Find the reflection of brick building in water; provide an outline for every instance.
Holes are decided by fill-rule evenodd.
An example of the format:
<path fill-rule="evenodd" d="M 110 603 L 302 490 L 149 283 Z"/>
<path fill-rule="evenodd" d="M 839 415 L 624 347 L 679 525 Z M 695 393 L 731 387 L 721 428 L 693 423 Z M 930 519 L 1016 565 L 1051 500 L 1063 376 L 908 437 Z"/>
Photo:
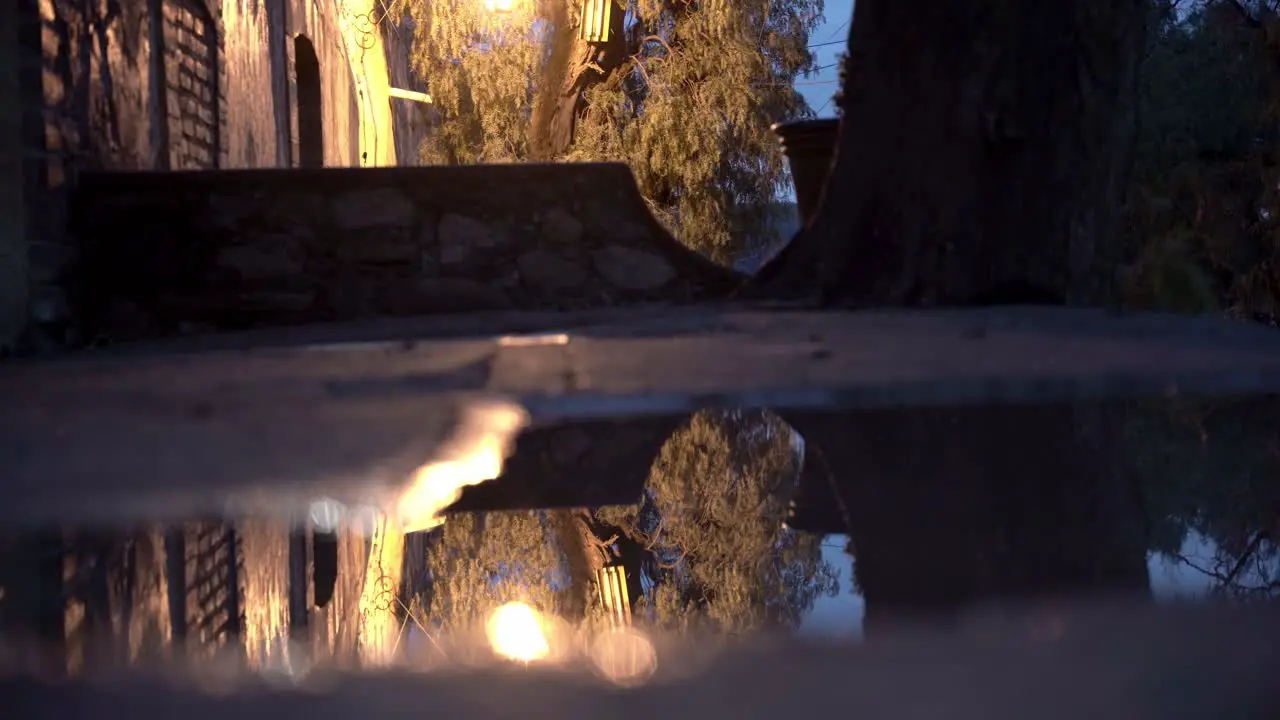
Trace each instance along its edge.
<path fill-rule="evenodd" d="M 77 252 L 72 194 L 82 173 L 100 171 L 213 171 L 222 169 L 394 163 L 394 149 L 360 157 L 369 136 L 391 147 L 416 147 L 417 137 L 377 138 L 378 129 L 390 127 L 390 111 L 362 110 L 360 92 L 385 65 L 363 62 L 356 68 L 343 31 L 364 3 L 357 0 L 9 0 L 0 3 L 0 162 L 0 347 L 5 353 L 44 354 L 117 338 L 88 338 L 73 291 Z M 280 523 L 242 523 L 234 528 L 215 522 L 108 535 L 49 533 L 0 539 L 0 616 L 8 636 L 35 635 L 55 649 L 52 664 L 116 663 L 166 657 L 180 637 L 199 655 L 227 643 L 245 648 L 252 663 L 287 633 L 291 623 L 328 649 L 353 648 L 365 541 L 338 537 L 336 551 L 321 542 L 321 554 L 338 556 L 337 589 L 319 588 L 324 608 L 315 608 L 310 538 L 294 537 Z M 145 337 L 155 324 L 129 321 L 140 308 L 121 303 L 101 310 Z M 373 44 L 375 51 L 407 52 L 402 39 L 393 45 Z M 406 69 L 406 59 L 394 56 L 388 64 Z"/>

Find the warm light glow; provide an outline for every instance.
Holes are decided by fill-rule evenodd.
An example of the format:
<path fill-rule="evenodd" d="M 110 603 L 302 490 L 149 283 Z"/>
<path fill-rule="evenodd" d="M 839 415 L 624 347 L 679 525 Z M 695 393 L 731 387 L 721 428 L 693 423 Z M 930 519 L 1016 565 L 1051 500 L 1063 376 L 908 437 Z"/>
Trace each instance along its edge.
<path fill-rule="evenodd" d="M 485 0 L 485 7 L 491 12 L 505 13 L 513 10 L 515 4 L 515 0 Z"/>
<path fill-rule="evenodd" d="M 429 463 L 417 470 L 408 487 L 398 499 L 396 514 L 405 533 L 429 530 L 442 523 L 441 512 L 459 498 L 464 487 L 497 478 L 517 433 L 528 423 L 527 415 L 521 407 L 512 403 L 495 402 L 472 405 L 466 408 L 456 433 L 440 460 Z"/>
<path fill-rule="evenodd" d="M 312 503 L 309 513 L 311 524 L 318 531 L 324 533 L 337 533 L 341 527 L 347 511 L 342 504 L 329 498 L 323 498 Z"/>
<path fill-rule="evenodd" d="M 549 655 L 550 649 L 543 628 L 543 624 L 537 612 L 527 604 L 520 602 L 510 602 L 496 609 L 487 623 L 487 635 L 492 648 L 499 655 L 509 659 L 526 663 L 545 658 Z"/>
<path fill-rule="evenodd" d="M 312 668 L 307 647 L 302 643 L 289 639 L 277 638 L 267 650 L 267 656 L 260 661 L 259 672 L 268 683 L 275 685 L 298 685 L 306 680 Z"/>
<path fill-rule="evenodd" d="M 632 687 L 642 684 L 652 676 L 657 668 L 657 654 L 652 642 L 640 632 L 631 628 L 620 628 L 607 631 L 598 636 L 592 644 L 590 651 L 592 662 L 601 675 L 613 683 L 623 686 Z"/>

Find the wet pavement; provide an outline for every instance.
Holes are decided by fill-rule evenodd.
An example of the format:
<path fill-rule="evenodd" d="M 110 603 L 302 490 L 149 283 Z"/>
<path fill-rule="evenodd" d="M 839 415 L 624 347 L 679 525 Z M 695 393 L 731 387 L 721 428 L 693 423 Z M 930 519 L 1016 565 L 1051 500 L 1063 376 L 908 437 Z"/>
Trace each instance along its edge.
<path fill-rule="evenodd" d="M 391 347 L 387 327 L 349 347 L 300 350 L 305 331 L 291 350 L 230 350 L 182 360 L 151 354 L 5 370 L 5 389 L 34 393 L 45 374 L 68 382 L 0 426 L 18 471 L 5 478 L 14 499 L 0 547 L 0 696 L 23 717 L 329 717 L 430 711 L 459 716 L 651 716 L 654 711 L 736 718 L 849 709 L 876 717 L 1267 718 L 1280 713 L 1280 615 L 1280 406 L 1275 333 L 1233 324 L 1042 313 L 1035 309 L 901 318 L 891 312 L 861 317 L 860 333 L 889 347 L 834 350 L 818 315 L 792 315 L 783 329 L 749 314 L 689 314 L 676 329 L 661 311 L 622 327 L 596 318 L 558 340 L 555 334 Z M 465 447 L 458 439 L 467 413 L 445 399 L 499 397 L 523 402 L 500 434 Z M 530 608 L 538 652 L 516 663 L 503 659 L 493 614 L 512 602 Z M 1152 557 L 1199 581 L 1201 604 L 1152 603 Z M 866 640 L 823 642 L 823 624 L 810 620 L 858 595 Z M 602 419 L 571 399 L 623 398 L 625 413 Z M 725 406 L 791 398 L 772 411 L 681 408 L 711 398 Z M 787 367 L 793 374 L 753 396 L 747 386 Z M 306 468 L 331 473 L 302 487 L 282 480 Z M 228 493 L 228 468 L 255 468 Z M 809 391 L 840 386 L 836 408 Z M 616 365 L 634 369 L 626 382 L 599 369 Z M 209 399 L 213 413 L 173 413 Z M 637 637 L 624 653 L 603 639 Z M 645 410 L 625 400 L 668 397 Z M 717 363 L 677 363 L 683 351 Z M 586 417 L 555 424 L 556 412 Z"/>

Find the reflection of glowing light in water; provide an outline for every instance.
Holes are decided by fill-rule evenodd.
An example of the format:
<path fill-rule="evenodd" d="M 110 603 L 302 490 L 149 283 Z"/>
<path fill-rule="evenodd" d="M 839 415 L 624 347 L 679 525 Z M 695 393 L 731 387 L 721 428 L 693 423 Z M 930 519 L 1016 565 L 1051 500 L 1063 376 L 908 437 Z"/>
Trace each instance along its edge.
<path fill-rule="evenodd" d="M 527 604 L 519 602 L 510 602 L 496 609 L 491 616 L 486 627 L 489 642 L 496 653 L 506 658 L 527 663 L 545 658 L 549 655 L 550 650 L 538 613 Z"/>
<path fill-rule="evenodd" d="M 382 514 L 375 507 L 368 505 L 360 505 L 348 512 L 346 521 L 349 528 L 361 538 L 368 539 L 373 537 L 382 519 Z"/>
<path fill-rule="evenodd" d="M 273 649 L 261 664 L 260 673 L 269 683 L 276 685 L 295 685 L 304 682 L 312 669 L 306 646 L 296 641 L 282 639 L 272 644 Z"/>
<path fill-rule="evenodd" d="M 619 685 L 628 686 L 639 685 L 653 675 L 657 667 L 657 660 L 655 648 L 645 636 L 634 629 L 624 628 L 604 632 L 595 639 L 590 650 L 591 659 L 597 670 L 607 679 Z"/>
<path fill-rule="evenodd" d="M 313 529 L 321 533 L 334 534 L 346 530 L 366 539 L 370 538 L 381 521 L 382 513 L 372 505 L 359 505 L 349 508 L 334 500 L 327 498 L 323 498 L 312 503 L 309 512 L 309 518 Z"/>
<path fill-rule="evenodd" d="M 445 450 L 444 459 L 427 464 L 417 470 L 409 486 L 397 501 L 397 514 L 405 533 L 428 530 L 444 522 L 439 513 L 458 499 L 464 487 L 496 478 L 500 473 L 515 436 L 527 424 L 527 415 L 520 406 L 508 402 L 489 402 L 466 407 L 457 431 Z"/>
<path fill-rule="evenodd" d="M 345 508 L 336 501 L 328 498 L 324 498 L 312 503 L 309 514 L 310 520 L 315 529 L 324 533 L 337 533 L 345 516 Z"/>

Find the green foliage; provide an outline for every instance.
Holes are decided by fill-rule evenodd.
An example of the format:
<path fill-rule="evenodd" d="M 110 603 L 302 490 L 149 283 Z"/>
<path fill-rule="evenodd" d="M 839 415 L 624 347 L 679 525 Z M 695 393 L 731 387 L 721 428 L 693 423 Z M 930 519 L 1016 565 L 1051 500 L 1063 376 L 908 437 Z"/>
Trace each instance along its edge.
<path fill-rule="evenodd" d="M 631 167 L 652 210 L 686 245 L 725 262 L 756 244 L 774 241 L 765 208 L 782 197 L 790 180 L 770 124 L 812 114 L 793 84 L 796 77 L 814 67 L 807 45 L 810 32 L 822 18 L 823 0 L 715 0 L 693 3 L 682 0 L 630 0 L 626 4 L 626 61 L 587 91 L 587 105 L 565 160 L 623 161 Z M 416 25 L 414 58 L 417 70 L 428 79 L 441 121 L 423 151 L 428 163 L 520 162 L 529 156 L 528 125 L 548 57 L 548 43 L 553 34 L 547 19 L 533 15 L 532 3 L 519 3 L 511 17 L 487 15 L 480 0 L 413 0 L 407 7 Z"/>
<path fill-rule="evenodd" d="M 415 0 L 406 4 L 408 16 L 415 24 L 413 57 L 414 69 L 429 82 L 433 105 L 443 118 L 422 150 L 425 161 L 436 164 L 460 164 L 522 161 L 527 156 L 529 111 L 534 91 L 533 79 L 541 70 L 545 57 L 542 46 L 547 33 L 544 28 L 535 28 L 528 6 L 520 2 L 509 17 L 488 13 L 480 0 Z"/>
<path fill-rule="evenodd" d="M 1243 316 L 1275 316 L 1280 309 L 1280 207 L 1277 203 L 1276 139 L 1273 95 L 1280 49 L 1270 39 L 1274 34 L 1244 27 L 1235 11 L 1219 3 L 1208 3 L 1182 19 L 1160 4 L 1140 77 L 1139 129 L 1127 217 L 1129 270 L 1124 279 L 1130 305 L 1195 313 L 1226 309 Z"/>

